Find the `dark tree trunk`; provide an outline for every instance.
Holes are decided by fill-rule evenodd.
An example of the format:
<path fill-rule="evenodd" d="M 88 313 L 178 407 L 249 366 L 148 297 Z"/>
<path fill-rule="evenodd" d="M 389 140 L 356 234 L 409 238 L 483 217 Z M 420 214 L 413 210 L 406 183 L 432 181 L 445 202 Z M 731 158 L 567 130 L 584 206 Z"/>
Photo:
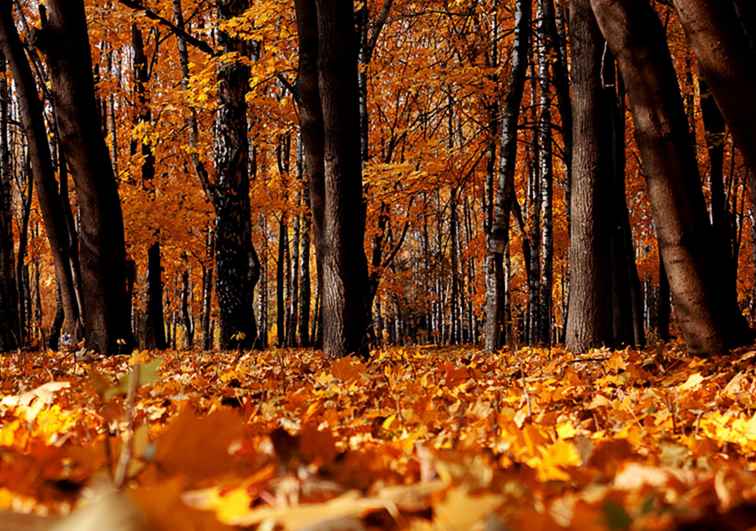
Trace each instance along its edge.
<path fill-rule="evenodd" d="M 181 320 L 185 335 L 185 347 L 190 350 L 194 345 L 194 324 L 192 316 L 192 294 L 191 277 L 189 269 L 185 269 L 182 273 L 181 302 Z"/>
<path fill-rule="evenodd" d="M 144 319 L 144 329 L 143 334 L 145 349 L 163 349 L 167 348 L 164 319 L 162 270 L 160 244 L 158 240 L 148 248 L 147 283 Z"/>
<path fill-rule="evenodd" d="M 52 82 L 56 113 L 65 155 L 75 181 L 81 219 L 80 252 L 82 280 L 82 310 L 87 346 L 101 352 L 121 352 L 133 344 L 126 285 L 126 259 L 122 213 L 115 180 L 96 105 L 88 32 L 83 0 L 52 0 L 47 3 L 49 10 L 49 19 L 37 34 L 35 40 L 45 54 Z"/>
<path fill-rule="evenodd" d="M 695 154 L 691 146 L 683 103 L 663 28 L 648 0 L 590 0 L 603 34 L 617 59 L 629 94 L 635 125 L 636 136 L 642 157 L 650 200 L 679 325 L 690 351 L 697 354 L 710 354 L 726 351 L 727 339 L 736 337 L 729 333 L 733 328 L 735 308 L 728 304 L 731 300 L 721 285 L 721 269 L 712 230 L 708 222 Z"/>
<path fill-rule="evenodd" d="M 146 293 L 143 317 L 143 346 L 147 349 L 165 349 L 167 345 L 165 340 L 163 306 L 163 291 L 161 265 L 161 250 L 159 230 L 155 230 L 154 239 L 147 251 L 148 259 L 146 283 Z M 144 48 L 142 32 L 135 22 L 131 28 L 133 53 L 135 120 L 136 126 L 151 124 L 152 117 L 146 89 L 149 78 L 147 60 Z M 132 155 L 138 153 L 142 156 L 141 167 L 141 184 L 147 190 L 150 200 L 154 198 L 155 159 L 150 145 L 133 140 L 131 146 Z"/>
<path fill-rule="evenodd" d="M 570 196 L 570 185 L 572 177 L 572 155 L 573 135 L 570 93 L 570 82 L 566 52 L 567 48 L 565 36 L 560 33 L 562 11 L 555 9 L 554 0 L 543 0 L 544 27 L 547 37 L 547 42 L 553 61 L 553 82 L 557 99 L 557 107 L 561 124 L 561 135 L 563 139 L 563 157 L 565 169 L 565 202 L 567 206 L 567 221 L 569 226 L 571 217 L 569 212 Z"/>
<path fill-rule="evenodd" d="M 612 257 L 611 269 L 612 283 L 612 306 L 611 310 L 613 335 L 611 345 L 618 347 L 630 345 L 641 347 L 644 343 L 645 337 L 642 320 L 640 281 L 637 270 L 625 188 L 625 133 L 626 125 L 625 121 L 624 88 L 621 81 L 617 79 L 613 57 L 607 52 L 599 68 L 603 68 L 602 77 L 605 84 L 602 105 L 610 120 L 609 136 L 612 165 L 608 199 L 609 210 L 605 211 L 609 216 L 604 223 L 611 228 L 610 232 Z"/>
<path fill-rule="evenodd" d="M 73 239 L 68 231 L 63 205 L 58 192 L 44 118 L 43 107 L 38 95 L 36 83 L 13 20 L 11 4 L 5 2 L 0 8 L 0 45 L 13 72 L 18 94 L 19 111 L 27 140 L 32 173 L 43 219 L 54 262 L 57 283 L 61 291 L 61 300 L 64 311 L 63 333 L 68 335 L 73 342 L 78 341 L 82 333 L 80 310 L 76 292 L 75 276 L 72 267 Z"/>
<path fill-rule="evenodd" d="M 19 298 L 18 306 L 19 310 L 19 327 L 18 336 L 20 344 L 25 344 L 29 336 L 29 329 L 30 313 L 27 302 L 29 292 L 26 271 L 26 260 L 29 237 L 29 229 L 34 186 L 34 180 L 31 175 L 30 164 L 27 156 L 24 160 L 22 173 L 26 184 L 26 189 L 23 198 L 19 234 L 18 252 L 16 258 L 16 278 L 18 287 L 17 291 Z"/>
<path fill-rule="evenodd" d="M 18 297 L 15 268 L 13 229 L 12 196 L 12 180 L 10 164 L 10 150 L 8 130 L 9 108 L 9 94 L 6 76 L 6 63 L 5 56 L 0 53 L 0 352 L 12 351 L 20 346 L 19 330 Z"/>
<path fill-rule="evenodd" d="M 753 96 L 756 92 L 756 51 L 750 46 L 749 37 L 742 28 L 735 5 L 732 1 L 718 0 L 674 0 L 679 17 L 698 60 L 701 71 L 739 147 L 748 161 L 752 170 L 756 170 L 756 105 Z"/>
<path fill-rule="evenodd" d="M 362 172 L 360 154 L 358 77 L 356 40 L 354 34 L 354 15 L 352 2 L 348 0 L 316 0 L 318 33 L 319 37 L 318 78 L 325 136 L 325 201 L 323 273 L 323 344 L 326 354 L 331 357 L 339 357 L 354 353 L 361 355 L 367 355 L 368 294 L 367 261 L 364 249 L 365 214 L 362 196 Z"/>
<path fill-rule="evenodd" d="M 743 29 L 746 34 L 752 52 L 756 52 L 756 7 L 751 0 L 735 0 L 735 5 L 740 22 Z"/>
<path fill-rule="evenodd" d="M 277 268 L 276 271 L 276 314 L 277 336 L 277 347 L 286 347 L 286 303 L 285 290 L 286 284 L 285 280 L 286 260 L 286 250 L 288 246 L 288 234 L 287 225 L 285 219 L 285 213 L 282 213 L 279 223 L 278 238 Z"/>
<path fill-rule="evenodd" d="M 505 298 L 504 255 L 509 239 L 509 222 L 513 202 L 516 201 L 514 183 L 517 149 L 517 130 L 527 68 L 530 40 L 530 27 L 532 8 L 530 0 L 518 0 L 515 9 L 516 18 L 515 37 L 511 58 L 511 72 L 503 102 L 500 135 L 500 157 L 498 179 L 494 187 L 493 218 L 488 239 L 488 247 L 486 259 L 486 319 L 484 332 L 486 350 L 495 351 L 503 345 L 505 337 Z"/>
<path fill-rule="evenodd" d="M 300 131 L 303 150 L 303 177 L 309 184 L 309 200 L 312 228 L 316 259 L 316 278 L 318 295 L 322 293 L 324 242 L 323 234 L 324 226 L 325 192 L 325 134 L 318 76 L 319 38 L 317 24 L 317 14 L 315 0 L 295 0 L 299 48 L 298 82 L 297 80 Z M 321 313 L 318 309 L 314 314 L 314 320 L 310 342 L 321 347 L 320 332 L 322 330 Z"/>
<path fill-rule="evenodd" d="M 206 241 L 206 251 L 205 262 L 203 263 L 201 324 L 202 332 L 202 343 L 204 351 L 211 350 L 213 345 L 213 336 L 211 328 L 212 299 L 213 285 L 213 271 L 214 239 L 212 229 L 208 227 Z"/>
<path fill-rule="evenodd" d="M 311 214 L 308 206 L 302 216 L 301 238 L 302 242 L 301 249 L 301 256 L 300 275 L 301 279 L 300 286 L 299 302 L 300 306 L 299 311 L 299 334 L 301 346 L 305 347 L 310 345 L 310 322 L 311 300 L 310 265 L 310 248 Z M 305 178 L 302 184 L 303 188 L 302 197 L 305 205 L 309 205 L 309 181 Z"/>
<path fill-rule="evenodd" d="M 659 265 L 659 285 L 656 308 L 656 326 L 658 338 L 663 341 L 668 341 L 670 338 L 670 318 L 671 314 L 670 293 L 670 288 L 663 262 L 660 256 Z"/>
<path fill-rule="evenodd" d="M 251 239 L 251 211 L 249 193 L 249 143 L 247 135 L 247 108 L 245 97 L 249 87 L 249 67 L 240 61 L 223 62 L 218 70 L 218 107 L 215 120 L 214 156 L 217 175 L 212 194 L 216 216 L 215 237 L 216 267 L 216 289 L 220 312 L 220 345 L 222 349 L 252 348 L 257 338 L 257 330 L 253 309 L 253 291 L 259 276 L 259 263 Z M 218 20 L 229 20 L 244 13 L 249 6 L 249 0 L 217 0 Z M 247 56 L 246 43 L 224 32 L 219 31 L 219 43 L 225 52 L 237 52 Z"/>

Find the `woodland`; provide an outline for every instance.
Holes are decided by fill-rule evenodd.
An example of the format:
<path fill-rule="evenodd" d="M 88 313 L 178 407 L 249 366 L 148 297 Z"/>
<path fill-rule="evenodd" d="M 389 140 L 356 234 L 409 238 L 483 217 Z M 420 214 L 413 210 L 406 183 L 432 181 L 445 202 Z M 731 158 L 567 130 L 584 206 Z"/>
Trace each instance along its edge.
<path fill-rule="evenodd" d="M 261 529 L 356 530 L 756 529 L 756 4 L 740 0 L 0 0 L 0 530 L 121 531 Z"/>

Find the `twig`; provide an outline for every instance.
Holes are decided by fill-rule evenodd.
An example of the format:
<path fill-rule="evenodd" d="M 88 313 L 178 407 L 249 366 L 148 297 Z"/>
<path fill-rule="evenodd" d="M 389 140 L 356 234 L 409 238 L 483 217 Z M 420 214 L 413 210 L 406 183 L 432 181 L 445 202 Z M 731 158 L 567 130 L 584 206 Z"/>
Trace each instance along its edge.
<path fill-rule="evenodd" d="M 136 364 L 133 368 L 129 378 L 129 383 L 127 399 L 127 408 L 126 412 L 127 424 L 126 432 L 117 467 L 114 478 L 115 487 L 119 489 L 122 488 L 127 478 L 128 467 L 132 458 L 133 450 L 134 426 L 134 421 L 136 401 L 136 396 L 139 384 L 141 364 Z"/>

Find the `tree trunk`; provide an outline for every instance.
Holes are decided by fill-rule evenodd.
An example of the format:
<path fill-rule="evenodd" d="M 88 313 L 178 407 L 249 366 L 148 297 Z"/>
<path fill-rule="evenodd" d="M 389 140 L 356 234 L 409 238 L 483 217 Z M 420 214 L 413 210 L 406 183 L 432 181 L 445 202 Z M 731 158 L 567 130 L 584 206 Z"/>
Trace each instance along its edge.
<path fill-rule="evenodd" d="M 736 141 L 749 163 L 752 170 L 756 170 L 756 103 L 753 96 L 756 92 L 756 53 L 750 45 L 748 36 L 742 27 L 733 1 L 715 0 L 674 0 L 680 20 L 698 60 L 699 66 Z"/>
<path fill-rule="evenodd" d="M 57 283 L 60 287 L 64 316 L 62 330 L 75 344 L 82 335 L 81 317 L 72 263 L 71 253 L 76 251 L 71 246 L 72 238 L 68 231 L 64 210 L 58 191 L 44 118 L 43 106 L 38 96 L 37 86 L 13 20 L 11 4 L 5 3 L 0 8 L 0 45 L 13 73 L 18 94 L 19 111 L 28 145 L 28 152 L 47 238 L 51 248 Z"/>
<path fill-rule="evenodd" d="M 12 203 L 12 179 L 10 165 L 10 150 L 8 130 L 9 108 L 9 94 L 6 76 L 6 63 L 5 56 L 0 53 L 0 352 L 8 352 L 14 350 L 20 346 L 19 330 L 18 297 L 15 269 Z"/>
<path fill-rule="evenodd" d="M 161 265 L 161 250 L 159 230 L 155 230 L 155 239 L 148 248 L 147 282 L 143 320 L 143 333 L 144 349 L 163 349 L 167 347 L 165 339 L 163 307 L 163 291 Z M 152 117 L 146 87 L 149 80 L 148 69 L 141 29 L 134 23 L 131 28 L 133 54 L 133 66 L 135 117 L 135 126 L 147 126 L 152 122 Z M 139 153 L 141 157 L 141 184 L 147 191 L 150 200 L 154 199 L 155 158 L 151 146 L 143 142 L 138 142 L 134 138 L 131 145 L 131 155 Z"/>
<path fill-rule="evenodd" d="M 538 67 L 538 80 L 540 88 L 540 111 L 538 127 L 540 194 L 542 230 L 540 242 L 540 283 L 539 306 L 537 322 L 537 340 L 547 346 L 552 344 L 551 330 L 553 279 L 553 156 L 551 101 L 550 88 L 551 84 L 550 53 L 554 47 L 549 45 L 553 32 L 547 28 L 554 25 L 552 0 L 539 0 L 537 9 L 538 31 L 540 38 L 537 55 Z"/>
<path fill-rule="evenodd" d="M 150 246 L 148 250 L 147 285 L 144 318 L 143 343 L 144 349 L 165 349 L 167 345 L 165 330 L 163 302 L 162 263 L 159 240 Z"/>
<path fill-rule="evenodd" d="M 34 187 L 34 180 L 31 175 L 30 164 L 27 149 L 27 155 L 24 160 L 22 173 L 26 184 L 26 190 L 22 200 L 22 208 L 20 224 L 18 250 L 16 258 L 16 267 L 17 291 L 19 298 L 18 309 L 19 307 L 19 327 L 18 335 L 20 344 L 26 344 L 28 337 L 30 314 L 27 303 L 29 290 L 26 272 L 26 260 L 29 237 L 29 230 L 32 202 Z"/>
<path fill-rule="evenodd" d="M 276 274 L 276 301 L 277 345 L 280 348 L 286 346 L 286 301 L 285 294 L 286 281 L 285 277 L 286 263 L 286 249 L 288 246 L 288 230 L 285 217 L 287 213 L 282 213 L 279 221 L 277 265 Z"/>
<path fill-rule="evenodd" d="M 660 256 L 659 263 L 659 286 L 657 298 L 656 313 L 656 325 L 658 338 L 663 341 L 668 341 L 670 338 L 670 328 L 669 330 L 671 312 L 670 299 L 670 288 L 662 258 Z"/>
<path fill-rule="evenodd" d="M 695 155 L 692 149 L 681 95 L 662 25 L 647 0 L 590 0 L 601 29 L 611 50 L 617 58 L 629 94 L 634 119 L 637 142 L 642 156 L 649 196 L 659 237 L 661 252 L 667 272 L 679 326 L 692 353 L 705 355 L 726 351 L 727 321 L 731 321 L 733 308 L 727 308 L 720 291 L 718 266 L 712 252 L 716 247 L 708 220 Z"/>
<path fill-rule="evenodd" d="M 301 346 L 306 347 L 310 345 L 310 321 L 311 299 L 310 266 L 310 244 L 311 214 L 308 206 L 302 216 L 301 241 L 302 239 L 300 274 L 301 279 L 300 286 L 299 302 L 300 306 L 299 311 L 299 339 Z M 305 205 L 309 205 L 309 181 L 305 178 L 302 184 L 303 187 L 302 198 Z"/>
<path fill-rule="evenodd" d="M 83 0 L 52 0 L 47 3 L 49 10 L 49 21 L 43 21 L 43 26 L 36 36 L 35 41 L 45 54 L 52 82 L 56 113 L 65 155 L 75 181 L 81 219 L 81 236 L 82 310 L 87 346 L 101 352 L 121 352 L 133 344 L 126 285 L 126 259 L 123 220 L 115 179 L 96 106 L 88 32 Z"/>
<path fill-rule="evenodd" d="M 367 261 L 364 249 L 365 213 L 362 195 L 362 172 L 360 154 L 358 76 L 356 42 L 353 25 L 354 15 L 352 2 L 347 0 L 316 0 L 319 41 L 318 77 L 325 135 L 325 213 L 324 217 L 323 300 L 324 350 L 329 357 L 339 357 L 355 353 L 359 355 L 367 355 L 368 295 L 368 280 Z"/>
<path fill-rule="evenodd" d="M 325 136 L 318 75 L 319 41 L 317 22 L 317 13 L 315 0 L 295 0 L 299 48 L 298 77 L 297 81 L 300 131 L 303 148 L 303 178 L 309 182 L 309 201 L 316 259 L 317 294 L 322 295 L 324 242 L 325 186 Z M 322 328 L 321 313 L 319 309 L 314 314 L 311 342 L 319 347 Z"/>
<path fill-rule="evenodd" d="M 569 303 L 565 341 L 567 349 L 573 352 L 583 352 L 591 348 L 610 344 L 612 340 L 612 323 L 607 301 L 611 292 L 611 270 L 610 255 L 607 251 L 610 228 L 606 224 L 609 206 L 606 201 L 610 179 L 614 172 L 611 155 L 612 147 L 607 133 L 611 127 L 610 113 L 604 104 L 605 96 L 600 77 L 603 40 L 591 8 L 590 0 L 571 0 L 569 25 L 572 50 L 572 100 L 573 146 L 572 164 L 570 244 L 569 249 Z"/>
<path fill-rule="evenodd" d="M 203 263 L 202 282 L 202 301 L 201 318 L 202 340 L 202 348 L 206 351 L 213 349 L 213 337 L 211 325 L 212 304 L 213 282 L 213 276 L 214 270 L 213 266 L 214 246 L 214 238 L 212 228 L 208 227 L 205 242 L 205 259 Z"/>
<path fill-rule="evenodd" d="M 259 275 L 259 264 L 251 239 L 251 210 L 249 192 L 249 143 L 247 135 L 247 108 L 245 97 L 249 87 L 249 67 L 239 60 L 221 63 L 218 69 L 218 107 L 215 118 L 214 153 L 216 173 L 216 181 L 213 187 L 213 203 L 216 215 L 215 238 L 216 264 L 216 289 L 220 312 L 220 345 L 222 349 L 251 348 L 257 339 L 257 330 L 253 309 L 253 291 Z M 224 22 L 244 13 L 249 6 L 249 0 L 217 0 L 218 19 Z M 225 53 L 237 52 L 247 56 L 245 42 L 220 30 L 218 41 Z"/>
<path fill-rule="evenodd" d="M 503 259 L 509 238 L 509 220 L 513 201 L 515 201 L 514 179 L 516 166 L 517 144 L 517 130 L 527 68 L 530 40 L 530 27 L 532 8 L 530 0 L 518 0 L 515 9 L 515 38 L 511 55 L 511 74 L 503 100 L 500 137 L 500 155 L 498 179 L 495 185 L 493 204 L 493 219 L 488 239 L 488 247 L 485 266 L 486 282 L 486 297 L 485 350 L 495 351 L 503 345 L 505 334 L 505 289 Z"/>
<path fill-rule="evenodd" d="M 192 315 L 192 297 L 191 276 L 188 268 L 182 272 L 181 303 L 181 320 L 185 335 L 185 345 L 186 349 L 192 349 L 194 344 L 194 325 Z"/>

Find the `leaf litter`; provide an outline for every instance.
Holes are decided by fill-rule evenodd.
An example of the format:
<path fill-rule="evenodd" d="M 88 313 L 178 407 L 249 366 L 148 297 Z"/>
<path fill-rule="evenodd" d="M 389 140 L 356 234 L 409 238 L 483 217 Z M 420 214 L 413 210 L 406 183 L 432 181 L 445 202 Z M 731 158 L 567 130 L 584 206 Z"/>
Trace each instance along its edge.
<path fill-rule="evenodd" d="M 527 348 L 493 355 L 465 348 L 394 348 L 376 352 L 369 361 L 346 358 L 332 362 L 311 350 L 275 350 L 247 353 L 139 352 L 129 357 L 93 358 L 86 362 L 64 353 L 23 353 L 0 358 L 0 522 L 0 529 L 118 530 L 229 529 L 401 529 L 424 530 L 521 529 L 746 529 L 756 524 L 756 354 L 750 348 L 707 360 L 687 358 L 679 344 L 645 350 L 597 351 L 578 357 L 558 349 Z M 123 489 L 115 490 L 112 481 L 125 454 Z M 132 374 L 140 374 L 132 401 L 127 400 Z"/>

